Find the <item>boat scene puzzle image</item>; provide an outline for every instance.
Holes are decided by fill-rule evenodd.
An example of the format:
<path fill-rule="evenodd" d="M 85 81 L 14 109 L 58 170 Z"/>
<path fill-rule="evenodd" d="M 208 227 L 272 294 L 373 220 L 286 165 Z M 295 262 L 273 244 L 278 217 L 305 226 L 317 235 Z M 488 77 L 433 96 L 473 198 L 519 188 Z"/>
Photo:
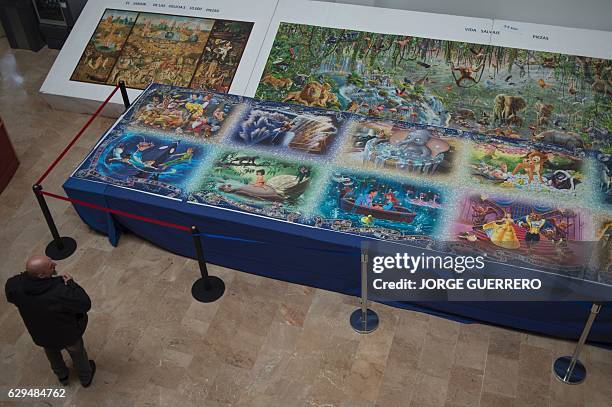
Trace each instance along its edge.
<path fill-rule="evenodd" d="M 397 35 L 383 34 L 289 23 L 281 23 L 256 93 L 257 98 L 349 111 L 365 115 L 446 127 L 479 133 L 540 141 L 570 148 L 591 148 L 612 152 L 611 122 L 612 96 L 612 61 L 608 60 L 537 51 Z"/>
<path fill-rule="evenodd" d="M 106 9 L 97 27 L 72 75 L 71 80 L 94 83 L 114 85 L 123 80 L 128 88 L 143 89 L 152 82 L 187 87 L 193 83 L 194 87 L 228 91 L 250 33 L 253 23 L 218 20 L 193 17 Z"/>
<path fill-rule="evenodd" d="M 75 173 L 76 177 L 109 183 L 173 198 L 185 198 L 185 187 L 195 169 L 203 163 L 208 151 L 207 146 L 161 135 L 143 132 L 116 130 L 103 140 Z"/>
<path fill-rule="evenodd" d="M 523 200 L 508 196 L 490 196 L 483 194 L 473 193 L 465 196 L 459 200 L 456 217 L 451 228 L 452 240 L 459 240 L 479 251 L 487 254 L 491 260 L 510 261 L 539 266 L 547 266 L 568 269 L 582 269 L 587 262 L 587 257 L 593 248 L 584 243 L 590 240 L 593 226 L 591 218 L 583 210 L 563 207 L 559 205 Z"/>
<path fill-rule="evenodd" d="M 267 216 L 279 219 L 294 221 L 301 215 L 300 210 L 310 201 L 314 198 L 312 185 L 317 176 L 317 171 L 311 164 L 285 160 L 270 156 L 262 155 L 255 151 L 239 150 L 231 150 L 220 152 L 202 177 L 195 180 L 189 200 L 193 202 L 213 205 Z"/>
<path fill-rule="evenodd" d="M 371 173 L 364 173 L 338 170 L 333 173 L 324 192 L 319 209 L 320 215 L 315 217 L 314 225 L 339 231 L 390 240 L 403 240 L 420 239 L 430 237 L 435 233 L 443 202 L 439 190 L 423 186 L 417 186 L 407 182 Z"/>
<path fill-rule="evenodd" d="M 336 111 L 324 111 L 298 106 L 276 105 L 268 103 L 253 102 L 249 108 L 248 112 L 240 123 L 237 131 L 232 135 L 232 142 L 252 147 L 260 146 L 270 150 L 283 151 L 290 151 L 296 153 L 319 155 L 327 155 L 339 138 L 339 133 L 341 128 L 347 120 L 347 115 Z"/>
<path fill-rule="evenodd" d="M 177 136 L 195 139 L 221 139 L 224 127 L 231 126 L 234 116 L 239 116 L 239 113 L 235 114 L 241 107 L 242 98 L 236 96 L 218 94 L 202 91 L 195 91 L 188 89 L 183 89 L 160 85 L 152 85 L 147 93 L 139 99 L 129 120 L 129 126 L 143 127 L 160 130 Z"/>
<path fill-rule="evenodd" d="M 489 141 L 488 142 L 470 143 L 469 165 L 471 178 L 478 183 L 494 186 L 511 191 L 519 190 L 530 194 L 553 195 L 579 197 L 587 192 L 587 186 L 582 159 L 564 152 L 538 149 L 531 146 L 516 145 Z"/>
<path fill-rule="evenodd" d="M 426 175 L 431 176 L 450 173 L 457 147 L 460 143 L 456 138 L 446 137 L 442 131 L 422 125 L 364 118 L 358 118 L 351 122 L 346 131 L 345 144 L 340 155 L 340 159 L 343 163 L 369 169 L 390 169 L 406 175 Z"/>

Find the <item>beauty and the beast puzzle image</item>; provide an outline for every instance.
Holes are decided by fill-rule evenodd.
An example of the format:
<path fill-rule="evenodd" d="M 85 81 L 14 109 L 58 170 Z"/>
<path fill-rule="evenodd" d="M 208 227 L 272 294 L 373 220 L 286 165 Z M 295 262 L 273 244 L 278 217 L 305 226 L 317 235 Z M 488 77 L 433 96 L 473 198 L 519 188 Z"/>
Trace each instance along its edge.
<path fill-rule="evenodd" d="M 187 205 L 204 205 L 337 232 L 397 242 L 418 242 L 451 241 L 501 259 L 519 259 L 523 264 L 543 266 L 558 264 L 560 257 L 569 268 L 580 263 L 582 243 L 596 239 L 603 221 L 612 217 L 609 195 L 609 156 L 602 152 L 544 144 L 530 140 L 505 138 L 441 127 L 362 115 L 325 108 L 275 102 L 165 85 L 154 84 L 145 90 L 119 122 L 111 128 L 77 170 L 73 176 L 181 200 Z"/>
<path fill-rule="evenodd" d="M 114 85 L 122 79 L 129 88 L 144 89 L 151 82 L 223 92 L 228 92 L 254 23 L 246 22 L 219 20 L 151 13 L 107 9 L 104 13 L 81 57 L 70 80 Z"/>
<path fill-rule="evenodd" d="M 511 196 L 488 195 L 481 193 L 472 193 L 460 199 L 456 217 L 452 229 L 454 237 L 474 246 L 475 249 L 488 254 L 490 258 L 505 262 L 518 261 L 543 267 L 550 266 L 569 269 L 583 267 L 586 251 L 593 249 L 585 244 L 590 240 L 589 231 L 593 229 L 592 221 L 582 209 L 565 207 L 558 204 L 534 201 L 524 201 Z"/>

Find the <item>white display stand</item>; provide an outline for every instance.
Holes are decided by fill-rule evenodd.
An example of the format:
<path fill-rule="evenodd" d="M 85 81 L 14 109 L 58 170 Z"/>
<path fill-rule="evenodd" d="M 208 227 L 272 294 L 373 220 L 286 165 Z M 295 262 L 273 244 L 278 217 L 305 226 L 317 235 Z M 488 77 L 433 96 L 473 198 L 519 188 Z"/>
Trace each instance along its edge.
<path fill-rule="evenodd" d="M 247 88 L 245 96 L 254 96 L 263 72 L 279 26 L 283 22 L 388 34 L 415 36 L 426 38 L 448 40 L 552 52 L 598 58 L 612 59 L 612 32 L 580 29 L 498 20 L 399 10 L 376 7 L 302 0 L 279 0 L 278 5 Z"/>
<path fill-rule="evenodd" d="M 106 9 L 113 9 L 207 18 L 253 22 L 253 27 L 230 88 L 230 93 L 240 95 L 244 93 L 278 0 L 260 0 L 256 1 L 234 0 L 209 0 L 205 2 L 180 0 L 144 1 L 109 0 L 88 2 L 60 53 L 57 57 L 40 90 L 41 95 L 53 108 L 91 114 L 110 93 L 114 87 L 106 85 L 73 81 L 70 78 L 102 16 Z M 107 116 L 116 117 L 124 111 L 121 95 L 117 92 L 102 113 Z M 130 100 L 134 100 L 142 91 L 137 89 L 128 89 Z"/>
<path fill-rule="evenodd" d="M 553 26 L 494 19 L 491 41 L 491 45 L 540 51 L 545 51 L 570 55 L 607 59 L 612 59 L 612 32 Z"/>
<path fill-rule="evenodd" d="M 476 18 L 305 0 L 213 0 L 205 2 L 178 0 L 166 0 L 161 2 L 141 1 L 110 0 L 88 3 L 57 59 L 40 90 L 42 96 L 56 109 L 92 113 L 112 90 L 112 86 L 72 81 L 70 78 L 105 9 L 131 10 L 135 11 L 254 22 L 253 28 L 232 83 L 229 93 L 253 97 L 255 94 L 276 36 L 280 23 L 284 22 L 389 34 L 404 35 L 553 52 L 599 58 L 612 59 L 612 32 L 568 28 L 490 19 Z M 102 113 L 108 116 L 117 116 L 124 110 L 121 96 L 117 93 Z M 140 90 L 127 89 L 131 101 L 140 94 Z"/>
<path fill-rule="evenodd" d="M 254 97 L 278 29 L 282 22 L 379 33 L 422 37 L 426 38 L 468 42 L 487 45 L 490 41 L 490 32 L 494 20 L 390 9 L 374 7 L 301 0 L 279 0 L 277 9 L 272 19 L 268 33 L 265 39 L 251 79 L 246 90 L 245 96 Z"/>

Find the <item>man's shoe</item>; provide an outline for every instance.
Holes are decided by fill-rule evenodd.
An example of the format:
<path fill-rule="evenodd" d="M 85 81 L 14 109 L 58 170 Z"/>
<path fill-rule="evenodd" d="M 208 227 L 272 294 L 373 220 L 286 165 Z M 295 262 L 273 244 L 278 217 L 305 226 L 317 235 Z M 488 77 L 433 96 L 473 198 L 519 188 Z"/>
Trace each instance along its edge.
<path fill-rule="evenodd" d="M 96 365 L 94 361 L 93 360 L 89 360 L 90 365 L 92 370 L 91 376 L 89 381 L 85 383 L 82 383 L 82 386 L 86 388 L 90 386 L 93 380 L 96 370 Z"/>
<path fill-rule="evenodd" d="M 59 378 L 59 382 L 64 386 L 68 386 L 69 382 L 69 377 L 67 374 L 67 376 L 63 378 Z"/>

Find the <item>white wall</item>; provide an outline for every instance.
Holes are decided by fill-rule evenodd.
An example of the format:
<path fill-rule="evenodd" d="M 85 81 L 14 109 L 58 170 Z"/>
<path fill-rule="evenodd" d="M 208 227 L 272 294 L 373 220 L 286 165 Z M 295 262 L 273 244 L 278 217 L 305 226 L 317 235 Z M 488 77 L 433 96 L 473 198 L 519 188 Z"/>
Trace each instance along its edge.
<path fill-rule="evenodd" d="M 492 18 L 589 29 L 612 31 L 612 0 L 321 0 L 331 2 L 356 4 L 428 12 L 487 18 Z"/>

